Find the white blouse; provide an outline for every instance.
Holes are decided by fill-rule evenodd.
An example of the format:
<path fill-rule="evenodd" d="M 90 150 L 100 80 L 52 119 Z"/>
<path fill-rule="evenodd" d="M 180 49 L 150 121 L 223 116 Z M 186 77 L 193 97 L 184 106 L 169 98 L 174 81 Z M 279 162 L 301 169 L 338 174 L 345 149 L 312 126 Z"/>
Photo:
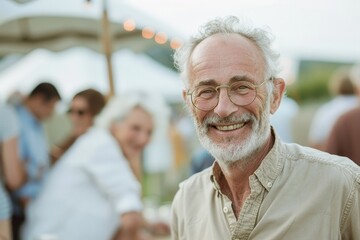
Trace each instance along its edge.
<path fill-rule="evenodd" d="M 77 240 L 81 239 L 94 240 L 109 240 L 119 226 L 121 214 L 131 211 L 141 211 L 142 207 L 141 200 L 141 188 L 132 172 L 115 139 L 106 130 L 93 128 L 75 142 L 55 165 L 51 171 L 39 196 L 30 205 L 27 212 L 27 221 L 24 228 L 23 235 L 24 240 L 36 239 L 43 235 L 54 235 L 60 240 Z"/>

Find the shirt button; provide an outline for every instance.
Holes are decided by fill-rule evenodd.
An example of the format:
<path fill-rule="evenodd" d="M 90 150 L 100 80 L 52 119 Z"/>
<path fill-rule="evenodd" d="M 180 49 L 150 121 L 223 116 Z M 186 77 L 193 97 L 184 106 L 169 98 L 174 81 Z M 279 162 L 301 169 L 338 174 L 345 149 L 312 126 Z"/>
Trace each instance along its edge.
<path fill-rule="evenodd" d="M 271 188 L 273 184 L 270 182 L 268 182 L 267 185 L 270 189 Z"/>
<path fill-rule="evenodd" d="M 223 208 L 224 213 L 228 213 L 229 209 L 226 207 Z"/>

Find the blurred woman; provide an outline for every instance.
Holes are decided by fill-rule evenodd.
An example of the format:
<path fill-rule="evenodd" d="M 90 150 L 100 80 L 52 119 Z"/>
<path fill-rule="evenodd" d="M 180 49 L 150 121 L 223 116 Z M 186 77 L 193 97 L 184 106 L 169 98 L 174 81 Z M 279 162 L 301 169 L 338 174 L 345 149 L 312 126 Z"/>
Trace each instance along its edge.
<path fill-rule="evenodd" d="M 30 207 L 28 213 L 28 220 L 24 230 L 24 239 L 36 239 L 49 234 L 60 239 L 72 240 L 85 239 L 89 240 L 128 239 L 134 240 L 139 239 L 140 230 L 144 227 L 159 231 L 168 231 L 165 225 L 148 225 L 142 216 L 141 188 L 132 171 L 125 157 L 138 158 L 149 141 L 154 127 L 153 105 L 150 97 L 138 94 L 132 94 L 120 99 L 112 99 L 105 108 L 98 118 L 96 126 L 89 129 L 77 139 L 56 163 L 40 196 Z"/>
<path fill-rule="evenodd" d="M 69 117 L 71 121 L 72 125 L 72 131 L 70 135 L 63 143 L 59 145 L 54 147 L 51 152 L 52 158 L 53 163 L 62 156 L 62 155 L 75 141 L 79 136 L 83 134 L 93 125 L 95 117 L 99 114 L 105 105 L 105 98 L 101 93 L 96 90 L 92 89 L 86 89 L 76 94 L 71 101 L 71 105 L 68 111 Z"/>

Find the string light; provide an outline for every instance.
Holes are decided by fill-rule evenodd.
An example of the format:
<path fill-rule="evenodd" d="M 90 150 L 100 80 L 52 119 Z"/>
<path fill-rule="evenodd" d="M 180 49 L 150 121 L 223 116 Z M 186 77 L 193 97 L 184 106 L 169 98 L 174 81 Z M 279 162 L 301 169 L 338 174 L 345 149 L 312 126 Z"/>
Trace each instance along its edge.
<path fill-rule="evenodd" d="M 181 40 L 177 39 L 172 39 L 170 43 L 170 47 L 173 49 L 177 49 L 177 48 L 181 47 L 182 43 Z"/>
<path fill-rule="evenodd" d="M 168 40 L 167 34 L 163 32 L 159 32 L 155 34 L 155 32 L 153 28 L 149 27 L 144 27 L 142 30 L 142 37 L 146 39 L 150 39 L 154 38 L 155 42 L 161 45 L 166 43 Z M 134 20 L 132 19 L 128 19 L 123 22 L 123 27 L 125 31 L 134 31 L 136 28 L 136 24 Z M 172 39 L 170 42 L 170 46 L 172 49 L 176 49 L 182 46 L 182 41 L 178 39 Z M 84 0 L 84 7 L 89 8 L 93 5 L 92 0 Z"/>
<path fill-rule="evenodd" d="M 164 32 L 160 32 L 156 34 L 155 37 L 155 42 L 159 44 L 165 44 L 167 41 L 167 36 Z"/>
<path fill-rule="evenodd" d="M 129 19 L 125 21 L 124 20 L 123 27 L 126 31 L 131 31 L 135 30 L 136 26 L 135 21 L 131 19 Z"/>
<path fill-rule="evenodd" d="M 150 39 L 154 37 L 155 33 L 153 29 L 149 27 L 146 27 L 142 29 L 142 36 L 146 39 Z"/>

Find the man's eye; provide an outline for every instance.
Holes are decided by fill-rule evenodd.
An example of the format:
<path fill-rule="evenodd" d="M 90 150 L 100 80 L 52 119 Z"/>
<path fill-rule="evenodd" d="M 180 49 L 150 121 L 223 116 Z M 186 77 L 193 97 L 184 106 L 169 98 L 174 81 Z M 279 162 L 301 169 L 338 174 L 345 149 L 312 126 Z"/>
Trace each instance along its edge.
<path fill-rule="evenodd" d="M 199 89 L 197 92 L 196 97 L 206 98 L 210 98 L 215 96 L 216 94 L 216 90 L 213 88 L 207 88 L 203 89 Z"/>
<path fill-rule="evenodd" d="M 231 91 L 234 93 L 242 94 L 246 94 L 247 93 L 253 89 L 250 85 L 246 84 L 237 84 L 239 85 L 235 85 L 231 87 Z"/>

